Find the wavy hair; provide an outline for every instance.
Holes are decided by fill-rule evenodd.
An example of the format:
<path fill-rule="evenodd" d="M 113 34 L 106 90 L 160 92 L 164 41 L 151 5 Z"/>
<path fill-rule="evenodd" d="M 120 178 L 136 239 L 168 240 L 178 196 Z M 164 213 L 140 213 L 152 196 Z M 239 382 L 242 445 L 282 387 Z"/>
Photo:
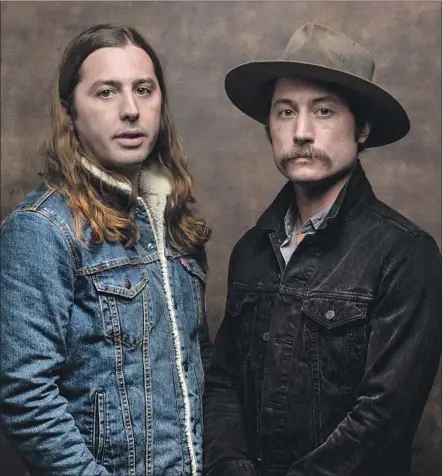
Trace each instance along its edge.
<path fill-rule="evenodd" d="M 42 148 L 45 164 L 43 176 L 48 185 L 67 197 L 68 204 L 74 215 L 74 228 L 77 238 L 81 241 L 85 241 L 85 230 L 89 225 L 92 233 L 88 243 L 97 244 L 105 240 L 113 242 L 120 241 L 127 247 L 133 246 L 138 240 L 140 235 L 135 223 L 136 198 L 134 194 L 125 200 L 91 175 L 82 164 L 83 151 L 71 123 L 76 114 L 74 102 L 74 92 L 80 78 L 82 64 L 89 55 L 100 48 L 133 45 L 143 49 L 151 58 L 161 91 L 162 99 L 160 126 L 157 140 L 151 153 L 145 162 L 155 160 L 167 169 L 173 192 L 168 197 L 165 214 L 168 240 L 174 248 L 190 252 L 203 246 L 210 239 L 211 231 L 204 220 L 195 218 L 193 211 L 194 200 L 192 179 L 187 167 L 187 162 L 182 141 L 177 133 L 170 116 L 164 75 L 158 56 L 150 45 L 135 29 L 118 27 L 111 25 L 97 25 L 85 31 L 75 38 L 67 47 L 60 62 L 52 99 L 51 116 L 51 131 Z M 107 169 L 105 172 L 116 180 L 121 180 L 122 176 Z M 93 158 L 88 157 L 96 166 L 104 170 Z"/>

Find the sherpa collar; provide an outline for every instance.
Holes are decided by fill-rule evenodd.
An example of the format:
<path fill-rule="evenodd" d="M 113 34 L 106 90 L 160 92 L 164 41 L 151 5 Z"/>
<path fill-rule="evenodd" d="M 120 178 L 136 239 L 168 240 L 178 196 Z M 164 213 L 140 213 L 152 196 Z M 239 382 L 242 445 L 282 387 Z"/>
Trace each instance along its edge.
<path fill-rule="evenodd" d="M 139 176 L 139 198 L 141 198 L 148 209 L 148 213 L 156 234 L 156 238 L 162 242 L 164 237 L 164 214 L 168 197 L 171 193 L 172 187 L 165 168 L 158 161 L 152 160 L 147 163 L 142 169 Z M 129 194 L 132 192 L 132 185 L 130 181 L 124 177 L 117 179 L 100 168 L 84 157 L 82 157 L 82 165 L 93 175 L 110 186 Z"/>
<path fill-rule="evenodd" d="M 158 161 L 151 160 L 142 169 L 139 176 L 139 195 L 145 199 L 150 195 L 160 195 L 169 196 L 172 190 L 171 183 L 164 166 L 160 165 Z M 124 177 L 118 179 L 97 166 L 85 157 L 81 157 L 82 164 L 89 172 L 100 180 L 111 186 L 128 193 L 132 193 L 132 185 L 130 181 Z"/>

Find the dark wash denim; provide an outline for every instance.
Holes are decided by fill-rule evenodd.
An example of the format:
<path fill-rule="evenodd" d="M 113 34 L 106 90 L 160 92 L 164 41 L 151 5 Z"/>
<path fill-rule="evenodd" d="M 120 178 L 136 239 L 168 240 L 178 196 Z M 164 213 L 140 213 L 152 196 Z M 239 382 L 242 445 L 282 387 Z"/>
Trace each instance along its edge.
<path fill-rule="evenodd" d="M 84 247 L 74 237 L 72 214 L 64 197 L 42 185 L 27 197 L 3 224 L 1 239 L 1 417 L 7 436 L 18 448 L 32 475 L 83 476 L 136 476 L 161 475 L 180 476 L 190 474 L 190 456 L 188 444 L 192 445 L 197 465 L 195 474 L 201 474 L 202 459 L 203 391 L 203 369 L 210 351 L 204 302 L 204 291 L 207 267 L 204 252 L 192 255 L 177 252 L 166 245 L 167 266 L 183 362 L 178 362 L 164 289 L 164 283 L 157 245 L 143 201 L 139 205 L 135 220 L 142 236 L 135 247 L 125 249 L 121 243 L 104 242 L 97 246 Z M 185 438 L 185 400 L 189 403 L 192 442 Z M 188 391 L 181 388 L 178 374 L 181 367 Z"/>
<path fill-rule="evenodd" d="M 283 221 L 286 211 L 295 198 L 292 184 L 288 183 L 254 226 L 237 243 L 230 259 L 226 313 L 214 343 L 212 361 L 206 378 L 204 448 L 204 474 L 212 476 L 230 475 L 297 476 L 402 476 L 410 474 L 411 444 L 438 366 L 441 350 L 441 256 L 434 239 L 376 198 L 358 160 L 354 172 L 315 235 L 305 237 L 285 267 L 279 248 L 285 237 Z"/>

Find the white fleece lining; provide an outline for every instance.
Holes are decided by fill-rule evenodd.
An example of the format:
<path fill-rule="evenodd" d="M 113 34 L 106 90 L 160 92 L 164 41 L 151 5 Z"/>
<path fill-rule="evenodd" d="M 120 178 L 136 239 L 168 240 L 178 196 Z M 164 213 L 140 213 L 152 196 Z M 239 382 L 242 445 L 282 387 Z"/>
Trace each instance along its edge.
<path fill-rule="evenodd" d="M 175 355 L 175 362 L 178 374 L 180 386 L 184 403 L 186 440 L 191 464 L 191 476 L 197 475 L 197 464 L 192 439 L 190 407 L 187 384 L 182 367 L 182 357 L 180 340 L 175 313 L 171 289 L 169 283 L 167 261 L 164 244 L 165 240 L 164 214 L 168 196 L 172 190 L 171 184 L 165 169 L 156 161 L 152 161 L 141 170 L 139 178 L 139 197 L 145 208 L 153 230 L 160 260 L 164 292 L 166 296 L 168 309 L 172 330 Z M 117 180 L 96 166 L 83 156 L 82 165 L 94 175 L 104 182 L 131 194 L 132 188 L 130 181 Z"/>
<path fill-rule="evenodd" d="M 161 266 L 163 281 L 163 285 L 167 301 L 168 308 L 172 329 L 175 354 L 176 366 L 178 373 L 179 381 L 184 403 L 185 418 L 186 436 L 191 465 L 191 475 L 196 475 L 196 462 L 192 439 L 192 434 L 190 418 L 190 409 L 187 385 L 183 372 L 182 363 L 181 345 L 177 326 L 175 313 L 168 275 L 167 262 L 164 246 L 164 228 L 163 223 L 164 211 L 162 211 L 166 205 L 166 195 L 154 195 L 157 203 L 152 203 L 148 196 L 148 205 L 142 196 L 140 198 L 144 205 L 151 223 L 157 245 Z M 151 209 L 150 205 L 154 205 Z"/>
<path fill-rule="evenodd" d="M 82 165 L 93 175 L 109 185 L 131 193 L 132 189 L 132 186 L 129 180 L 123 180 L 117 179 L 104 171 L 91 162 L 82 155 L 81 160 Z"/>

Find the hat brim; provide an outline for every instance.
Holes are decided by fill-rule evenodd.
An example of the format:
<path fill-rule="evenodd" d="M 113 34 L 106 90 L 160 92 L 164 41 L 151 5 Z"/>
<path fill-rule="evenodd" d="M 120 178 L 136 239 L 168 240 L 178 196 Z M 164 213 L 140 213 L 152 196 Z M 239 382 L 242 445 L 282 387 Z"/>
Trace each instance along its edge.
<path fill-rule="evenodd" d="M 354 75 L 330 68 L 308 63 L 285 61 L 260 61 L 246 63 L 238 66 L 229 71 L 225 79 L 225 89 L 229 98 L 235 106 L 247 115 L 264 124 L 268 111 L 265 103 L 265 89 L 271 82 L 283 77 L 296 77 L 338 84 L 360 95 L 368 106 L 371 119 L 371 132 L 365 147 L 375 147 L 385 145 L 399 140 L 409 132 L 410 122 L 407 113 L 398 101 L 388 92 L 376 84 Z"/>

